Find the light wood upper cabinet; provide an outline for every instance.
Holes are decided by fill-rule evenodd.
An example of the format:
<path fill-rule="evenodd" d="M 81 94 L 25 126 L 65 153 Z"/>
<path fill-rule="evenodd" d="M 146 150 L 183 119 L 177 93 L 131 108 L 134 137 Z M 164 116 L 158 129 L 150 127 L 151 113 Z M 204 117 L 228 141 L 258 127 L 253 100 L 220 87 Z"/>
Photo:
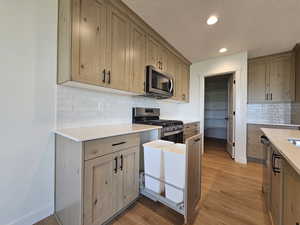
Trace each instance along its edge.
<path fill-rule="evenodd" d="M 121 161 L 121 168 L 123 171 L 123 195 L 124 205 L 128 204 L 137 198 L 139 194 L 139 147 L 134 147 L 123 151 L 120 153 Z"/>
<path fill-rule="evenodd" d="M 131 34 L 130 39 L 131 43 L 130 70 L 130 79 L 132 80 L 130 89 L 133 93 L 134 92 L 142 94 L 144 93 L 145 71 L 147 64 L 147 35 L 145 31 L 140 27 L 134 23 L 131 23 Z"/>
<path fill-rule="evenodd" d="M 269 92 L 271 96 L 270 96 L 272 101 L 280 102 L 281 101 L 293 101 L 295 97 L 295 75 L 294 60 L 294 56 L 291 52 L 287 54 L 279 55 L 280 56 L 273 57 L 270 59 L 269 70 Z"/>
<path fill-rule="evenodd" d="M 295 101 L 299 103 L 300 101 L 300 43 L 298 43 L 295 47 L 293 51 L 295 55 L 295 75 L 296 77 L 295 82 L 296 86 L 295 91 Z"/>
<path fill-rule="evenodd" d="M 172 99 L 177 100 L 181 100 L 178 98 L 177 87 L 177 81 L 178 83 L 180 79 L 178 79 L 178 74 L 181 75 L 178 73 L 179 69 L 179 60 L 177 60 L 176 56 L 169 51 L 167 56 L 168 56 L 167 62 L 168 62 L 167 70 L 166 73 L 172 77 L 173 81 L 173 95 Z"/>
<path fill-rule="evenodd" d="M 182 100 L 188 102 L 189 100 L 189 89 L 190 73 L 190 69 L 189 65 L 183 64 L 182 63 L 181 72 L 182 70 L 181 75 L 182 73 L 181 82 L 182 96 Z"/>
<path fill-rule="evenodd" d="M 153 37 L 149 35 L 148 37 L 147 44 L 147 48 L 148 58 L 147 56 L 148 65 L 151 65 L 158 69 L 162 68 L 161 67 L 160 61 L 161 57 L 160 51 L 161 53 L 161 47 L 158 41 L 153 38 Z"/>
<path fill-rule="evenodd" d="M 254 59 L 250 59 L 248 63 L 248 103 L 256 103 L 279 102 L 289 102 L 294 101 L 295 97 L 295 62 L 294 53 L 288 52 L 289 53 L 284 53 L 270 56 L 262 57 Z"/>
<path fill-rule="evenodd" d="M 249 61 L 248 68 L 248 101 L 249 103 L 256 102 L 264 102 L 266 99 L 266 92 L 267 86 L 266 82 L 268 70 L 266 60 L 262 59 L 263 60 L 257 60 Z"/>
<path fill-rule="evenodd" d="M 115 155 L 111 154 L 112 155 L 105 156 L 88 161 L 85 164 L 85 177 L 84 212 L 84 225 L 96 225 L 101 224 L 109 218 L 113 213 L 113 204 L 115 193 L 113 192 L 114 180 L 113 174 L 115 163 L 114 159 Z"/>
<path fill-rule="evenodd" d="M 128 91 L 129 89 L 130 82 L 129 75 L 129 60 L 130 54 L 129 50 L 130 46 L 129 38 L 130 32 L 129 19 L 112 4 L 109 4 L 108 17 L 108 41 L 107 50 L 108 61 L 107 65 L 108 69 L 107 78 L 107 85 L 111 88 Z"/>
<path fill-rule="evenodd" d="M 104 70 L 106 67 L 106 53 L 105 55 L 106 47 L 106 25 L 107 7 L 103 0 L 96 1 L 94 0 L 83 0 L 81 6 L 82 7 L 77 10 L 80 11 L 80 16 L 79 21 L 80 27 L 73 27 L 78 29 L 78 36 L 74 36 L 73 66 L 73 80 L 91 84 L 103 86 L 105 85 L 104 78 Z"/>
<path fill-rule="evenodd" d="M 183 63 L 179 61 L 177 61 L 176 64 L 176 73 L 175 77 L 176 77 L 175 90 L 176 94 L 175 97 L 176 100 L 188 102 L 189 100 L 189 90 L 190 72 L 189 65 Z"/>
<path fill-rule="evenodd" d="M 118 90 L 120 94 L 144 94 L 145 70 L 147 65 L 152 65 L 157 69 L 164 73 L 174 69 L 167 69 L 172 66 L 170 61 L 169 52 L 178 59 L 180 63 L 186 65 L 191 64 L 180 53 L 169 44 L 157 33 L 140 18 L 135 14 L 120 0 L 59 0 L 58 53 L 58 72 L 57 83 L 71 86 L 87 88 L 102 91 L 107 88 Z M 186 94 L 186 84 L 185 82 L 180 90 Z M 187 101 L 188 97 L 183 98 L 175 97 L 180 101 Z M 182 80 L 180 73 L 180 79 L 176 78 L 178 80 Z M 177 86 L 181 86 L 180 82 Z"/>
<path fill-rule="evenodd" d="M 284 188 L 283 197 L 284 201 L 283 206 L 284 210 L 283 211 L 283 225 L 299 225 L 300 223 L 300 176 L 285 160 L 284 162 L 284 185 L 283 190 Z"/>

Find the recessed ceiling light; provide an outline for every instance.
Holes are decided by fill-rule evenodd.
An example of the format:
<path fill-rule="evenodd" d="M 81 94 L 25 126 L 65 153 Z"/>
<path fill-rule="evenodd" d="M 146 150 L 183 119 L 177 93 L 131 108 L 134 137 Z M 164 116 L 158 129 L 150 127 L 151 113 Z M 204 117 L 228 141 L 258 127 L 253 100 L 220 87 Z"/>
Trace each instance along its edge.
<path fill-rule="evenodd" d="M 227 48 L 222 48 L 218 51 L 221 53 L 223 53 L 227 52 Z"/>
<path fill-rule="evenodd" d="M 216 16 L 210 16 L 207 20 L 207 24 L 209 25 L 213 25 L 217 23 L 218 21 L 218 17 Z"/>

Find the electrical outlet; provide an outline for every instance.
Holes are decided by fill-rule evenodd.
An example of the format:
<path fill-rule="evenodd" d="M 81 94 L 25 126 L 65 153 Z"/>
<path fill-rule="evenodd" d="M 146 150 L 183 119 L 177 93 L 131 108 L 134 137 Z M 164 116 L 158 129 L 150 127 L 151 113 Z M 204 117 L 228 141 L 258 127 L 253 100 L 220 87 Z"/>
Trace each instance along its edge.
<path fill-rule="evenodd" d="M 97 111 L 101 113 L 103 113 L 104 109 L 104 107 L 102 103 L 100 102 L 98 102 L 98 104 Z"/>

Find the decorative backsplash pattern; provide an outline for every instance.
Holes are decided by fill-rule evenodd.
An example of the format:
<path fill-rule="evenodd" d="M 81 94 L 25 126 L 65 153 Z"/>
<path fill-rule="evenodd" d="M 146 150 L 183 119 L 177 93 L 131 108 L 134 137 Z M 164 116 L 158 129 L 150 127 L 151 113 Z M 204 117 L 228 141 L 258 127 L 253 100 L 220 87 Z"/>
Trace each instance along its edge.
<path fill-rule="evenodd" d="M 280 103 L 278 104 L 248 104 L 248 122 L 251 123 L 269 123 L 286 124 L 290 124 L 291 122 L 291 103 Z"/>

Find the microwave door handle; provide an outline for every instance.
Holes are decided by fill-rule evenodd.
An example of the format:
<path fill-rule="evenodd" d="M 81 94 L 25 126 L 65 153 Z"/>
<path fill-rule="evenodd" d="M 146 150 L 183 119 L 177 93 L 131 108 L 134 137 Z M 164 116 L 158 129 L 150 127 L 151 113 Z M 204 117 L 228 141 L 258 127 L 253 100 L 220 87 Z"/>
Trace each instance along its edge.
<path fill-rule="evenodd" d="M 170 93 L 172 93 L 173 89 L 173 79 L 170 80 L 171 85 L 170 89 Z"/>

